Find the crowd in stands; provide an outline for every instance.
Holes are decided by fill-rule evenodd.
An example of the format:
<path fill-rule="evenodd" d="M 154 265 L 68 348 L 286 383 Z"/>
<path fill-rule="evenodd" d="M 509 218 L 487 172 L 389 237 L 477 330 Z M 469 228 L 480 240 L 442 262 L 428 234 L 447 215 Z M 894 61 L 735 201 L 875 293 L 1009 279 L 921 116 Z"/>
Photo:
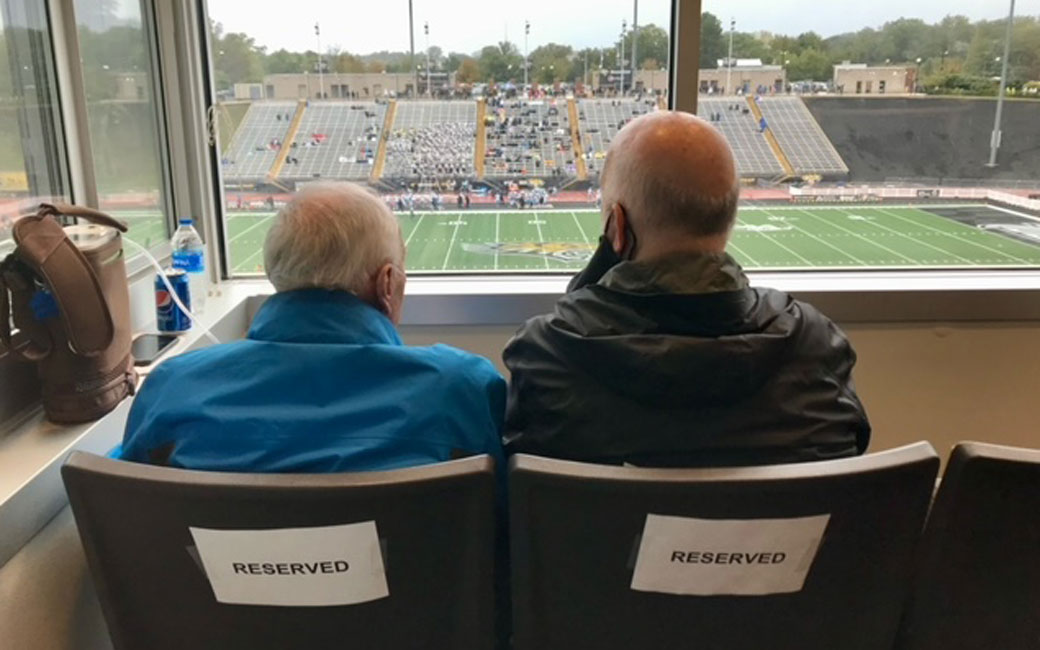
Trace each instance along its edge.
<path fill-rule="evenodd" d="M 449 122 L 394 131 L 387 140 L 387 160 L 384 175 L 390 177 L 416 177 L 420 179 L 470 176 L 474 175 L 473 156 L 475 133 L 472 125 L 462 122 Z"/>
<path fill-rule="evenodd" d="M 576 174 L 572 140 L 565 102 L 504 101 L 500 97 L 488 100 L 488 120 L 485 156 L 485 174 L 492 176 L 572 176 Z"/>

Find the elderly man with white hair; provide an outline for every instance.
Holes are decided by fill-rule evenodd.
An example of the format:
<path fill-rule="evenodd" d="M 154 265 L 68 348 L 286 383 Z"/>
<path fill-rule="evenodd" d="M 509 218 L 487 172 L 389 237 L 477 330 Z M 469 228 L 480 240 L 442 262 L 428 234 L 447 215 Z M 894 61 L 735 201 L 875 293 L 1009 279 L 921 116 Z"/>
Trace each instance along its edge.
<path fill-rule="evenodd" d="M 413 347 L 403 345 L 395 327 L 400 318 L 405 284 L 405 250 L 398 223 L 383 201 L 359 185 L 317 184 L 298 193 L 278 214 L 264 244 L 266 272 L 277 292 L 260 307 L 245 340 L 217 345 L 170 359 L 153 370 L 133 403 L 126 429 L 121 457 L 126 460 L 201 470 L 272 472 L 329 472 L 387 469 L 437 462 L 465 455 L 489 453 L 502 465 L 501 427 L 505 401 L 505 381 L 487 360 L 447 346 Z"/>
<path fill-rule="evenodd" d="M 843 333 L 816 309 L 780 291 L 751 287 L 739 264 L 725 252 L 736 218 L 739 189 L 732 153 L 724 138 L 711 125 L 689 114 L 660 111 L 631 120 L 612 141 L 602 176 L 603 238 L 587 268 L 575 278 L 553 314 L 529 320 L 506 347 L 503 357 L 512 374 L 506 421 L 506 450 L 598 463 L 686 467 L 766 464 L 840 458 L 864 452 L 871 429 L 850 377 L 856 356 Z"/>

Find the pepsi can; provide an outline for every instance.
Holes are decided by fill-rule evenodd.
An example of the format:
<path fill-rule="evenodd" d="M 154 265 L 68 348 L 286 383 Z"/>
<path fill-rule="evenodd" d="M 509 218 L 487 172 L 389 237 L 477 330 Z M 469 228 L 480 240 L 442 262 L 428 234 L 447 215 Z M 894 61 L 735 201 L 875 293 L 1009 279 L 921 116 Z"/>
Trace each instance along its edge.
<path fill-rule="evenodd" d="M 191 328 L 191 317 L 180 309 L 170 294 L 162 275 L 157 275 L 155 286 L 156 298 L 157 325 L 159 332 L 182 332 Z M 180 269 L 168 269 L 164 274 L 184 305 L 190 310 L 191 308 L 189 279 L 186 272 Z"/>

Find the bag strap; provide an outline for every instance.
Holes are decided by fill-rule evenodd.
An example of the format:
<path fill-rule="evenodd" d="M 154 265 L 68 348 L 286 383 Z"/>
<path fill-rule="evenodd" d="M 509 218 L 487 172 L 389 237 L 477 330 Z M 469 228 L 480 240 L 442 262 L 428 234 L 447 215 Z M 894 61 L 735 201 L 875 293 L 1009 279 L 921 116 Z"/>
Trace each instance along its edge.
<path fill-rule="evenodd" d="M 123 233 L 128 232 L 128 227 L 125 223 L 114 218 L 109 215 L 91 208 L 62 203 L 41 203 L 38 212 L 39 216 L 52 215 L 57 216 L 62 215 L 82 218 L 96 224 L 112 227 Z"/>
<path fill-rule="evenodd" d="M 13 231 L 18 257 L 41 274 L 58 304 L 70 348 L 81 356 L 96 356 L 108 348 L 115 336 L 115 327 L 99 280 L 84 256 L 68 238 L 60 224 L 52 216 L 57 206 L 43 205 L 38 214 L 24 217 L 15 223 Z M 75 212 L 92 221 L 98 214 L 126 228 L 103 213 L 76 208 Z M 98 219 L 100 223 L 108 224 L 105 219 Z"/>

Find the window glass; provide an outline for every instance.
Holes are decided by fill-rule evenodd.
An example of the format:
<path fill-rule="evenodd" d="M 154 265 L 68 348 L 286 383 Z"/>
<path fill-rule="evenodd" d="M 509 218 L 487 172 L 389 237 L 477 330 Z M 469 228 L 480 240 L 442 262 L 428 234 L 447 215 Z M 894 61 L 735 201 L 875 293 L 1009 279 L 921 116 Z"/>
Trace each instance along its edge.
<path fill-rule="evenodd" d="M 29 211 L 37 202 L 68 199 L 65 153 L 62 148 L 63 138 L 58 130 L 58 110 L 54 66 L 50 44 L 50 30 L 42 6 L 33 0 L 0 3 L 0 260 L 12 249 L 10 230 L 15 219 Z"/>
<path fill-rule="evenodd" d="M 562 272 L 581 267 L 590 255 L 601 228 L 596 208 L 596 182 L 610 136 L 628 119 L 666 104 L 671 3 L 666 0 L 642 0 L 635 16 L 633 2 L 529 0 L 508 10 L 473 0 L 447 0 L 413 5 L 414 57 L 410 47 L 408 2 L 365 6 L 365 29 L 356 29 L 357 8 L 350 3 L 298 0 L 292 12 L 255 11 L 255 4 L 245 0 L 208 0 L 213 74 L 225 201 L 228 267 L 234 275 L 262 273 L 262 243 L 277 208 L 299 187 L 318 180 L 349 180 L 367 184 L 382 195 L 399 216 L 408 248 L 407 266 L 410 273 Z"/>
<path fill-rule="evenodd" d="M 143 20 L 142 0 L 74 0 L 87 104 L 91 144 L 100 208 L 130 224 L 129 238 L 149 248 L 168 239 L 168 219 L 165 210 L 164 194 L 166 189 L 158 115 L 158 103 L 154 91 L 152 42 Z"/>
<path fill-rule="evenodd" d="M 791 269 L 886 269 L 1031 267 L 1040 264 L 1040 136 L 1040 39 L 1040 0 L 1019 0 L 1007 62 L 1004 53 L 1009 1 L 893 2 L 819 4 L 806 13 L 804 3 L 794 0 L 731 2 L 704 0 L 702 17 L 699 114 L 717 126 L 732 144 L 746 188 L 730 251 L 748 268 Z M 1002 106 L 1000 135 L 993 139 L 998 94 L 1005 71 L 1008 100 Z"/>

